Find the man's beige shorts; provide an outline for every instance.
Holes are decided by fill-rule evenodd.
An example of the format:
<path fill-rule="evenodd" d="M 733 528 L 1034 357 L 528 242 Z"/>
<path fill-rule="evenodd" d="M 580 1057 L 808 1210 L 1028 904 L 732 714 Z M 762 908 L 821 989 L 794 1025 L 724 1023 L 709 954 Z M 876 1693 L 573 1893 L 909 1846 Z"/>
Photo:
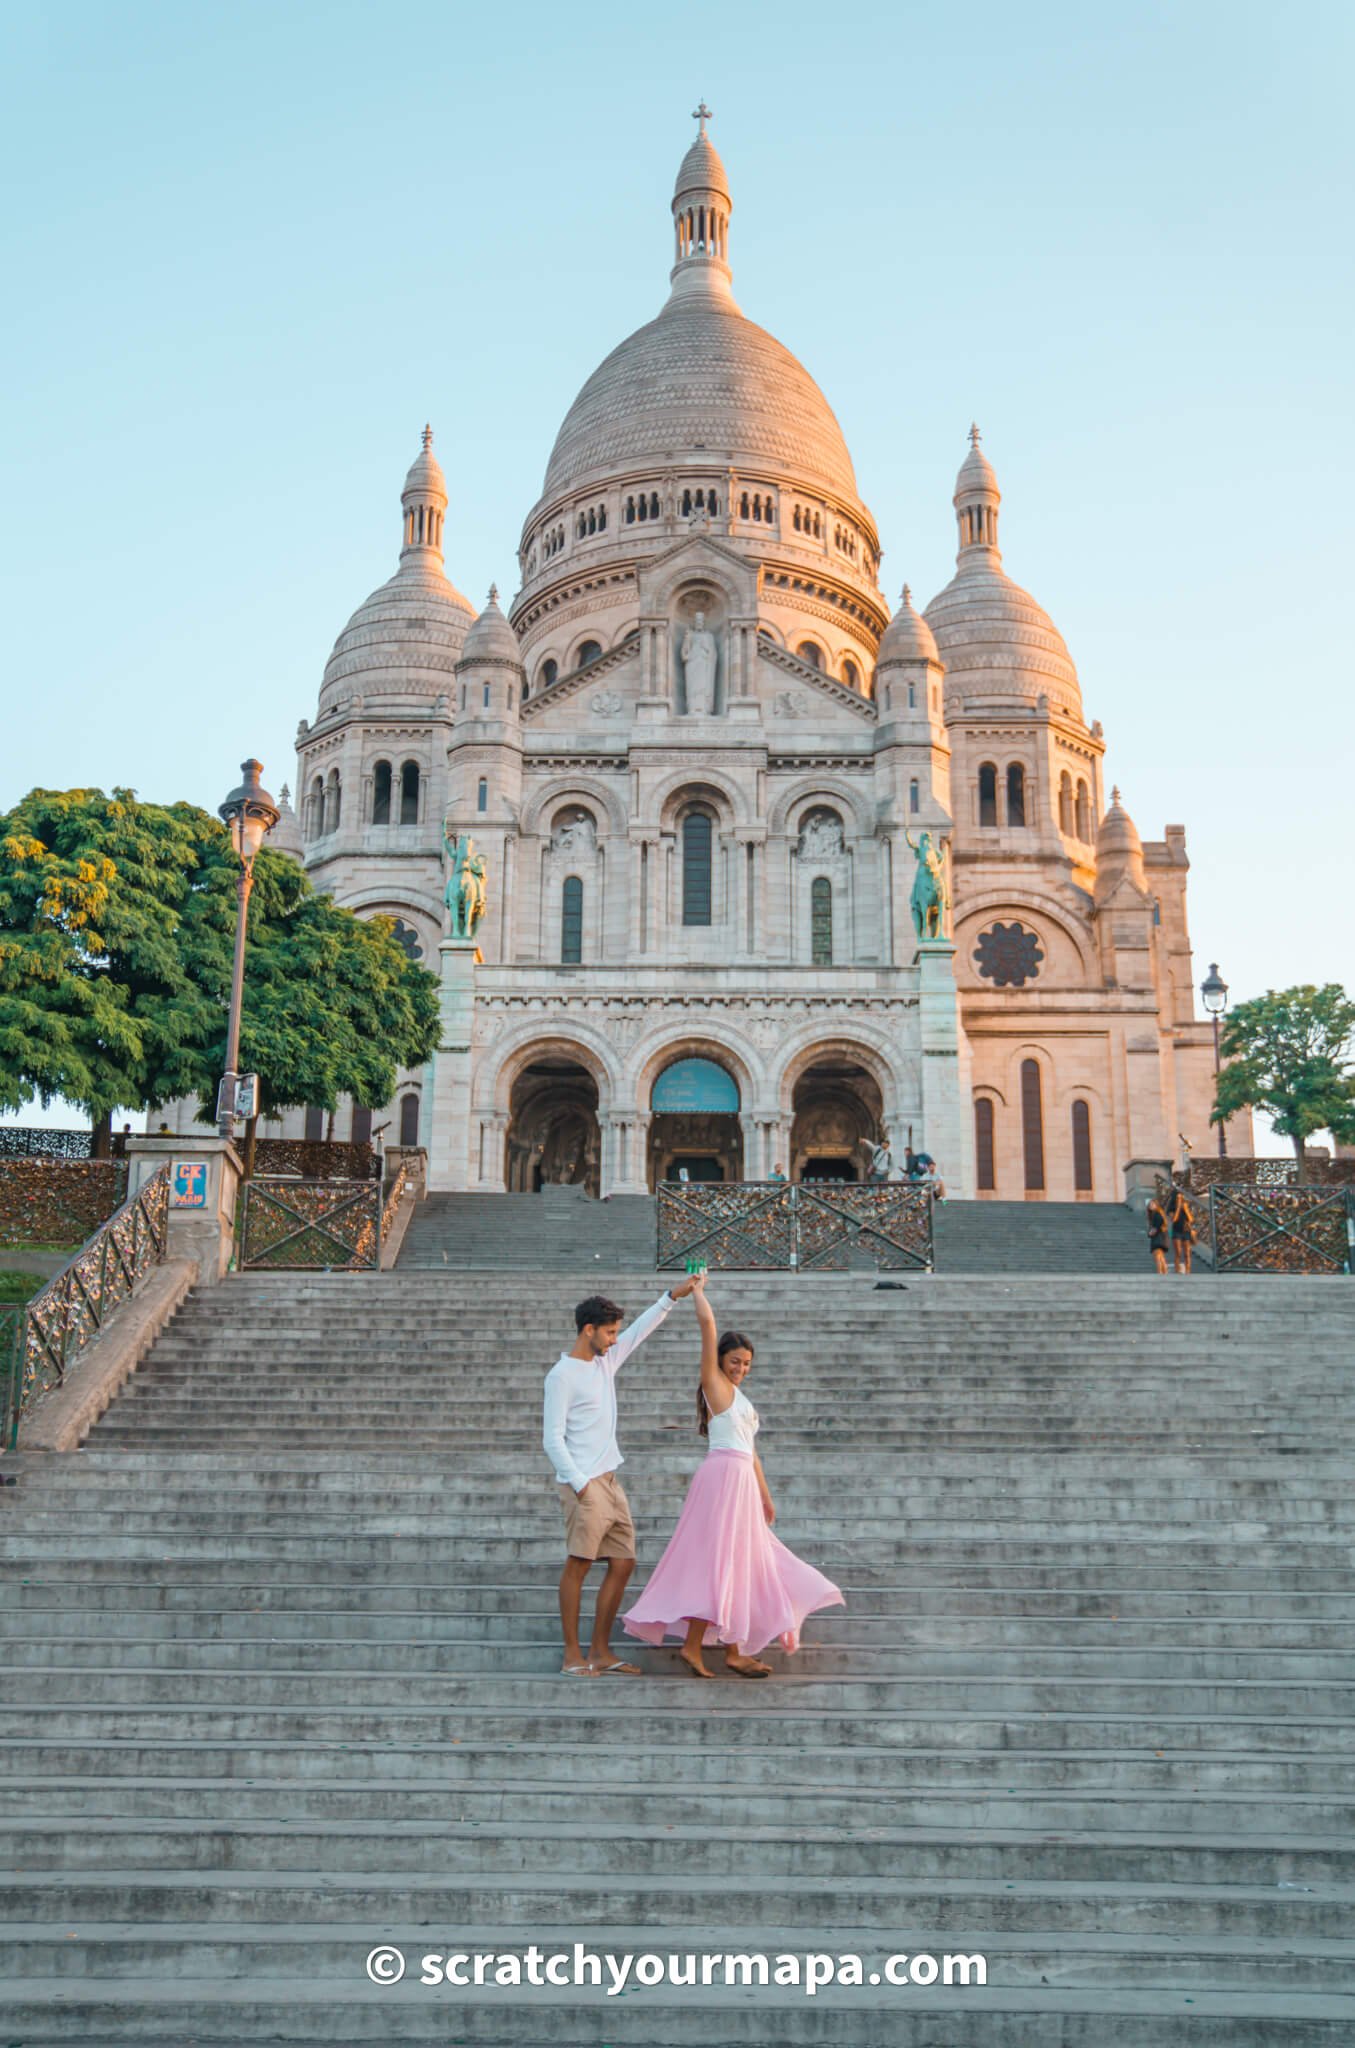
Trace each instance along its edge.
<path fill-rule="evenodd" d="M 636 1559 L 635 1533 L 627 1496 L 614 1472 L 591 1479 L 581 1501 L 571 1486 L 560 1485 L 559 1490 L 564 1517 L 568 1555 L 582 1559 Z"/>

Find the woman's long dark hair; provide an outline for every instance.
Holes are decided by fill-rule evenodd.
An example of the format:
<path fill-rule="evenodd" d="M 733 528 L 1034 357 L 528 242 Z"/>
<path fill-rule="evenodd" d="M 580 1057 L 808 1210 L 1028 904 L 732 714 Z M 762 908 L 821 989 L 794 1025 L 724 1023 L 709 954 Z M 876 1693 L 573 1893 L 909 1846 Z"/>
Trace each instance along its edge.
<path fill-rule="evenodd" d="M 754 1346 L 746 1335 L 738 1331 L 728 1331 L 720 1335 L 717 1345 L 717 1359 L 722 1363 L 727 1353 L 734 1350 L 746 1350 L 750 1356 L 754 1355 Z M 698 1386 L 696 1401 L 699 1433 L 703 1436 L 708 1436 L 710 1410 L 703 1388 Z"/>

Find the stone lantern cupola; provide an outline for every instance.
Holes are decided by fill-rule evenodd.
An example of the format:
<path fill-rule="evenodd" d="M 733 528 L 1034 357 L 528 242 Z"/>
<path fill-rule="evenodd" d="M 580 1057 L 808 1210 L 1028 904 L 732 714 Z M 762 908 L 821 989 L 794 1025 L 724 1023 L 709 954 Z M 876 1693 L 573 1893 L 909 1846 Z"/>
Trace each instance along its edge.
<path fill-rule="evenodd" d="M 982 450 L 980 430 L 975 423 L 970 430 L 970 448 L 958 474 L 953 501 L 957 519 L 959 555 L 961 562 L 971 549 L 984 549 L 998 563 L 1001 559 L 998 544 L 998 518 L 1001 496 L 994 469 Z"/>
<path fill-rule="evenodd" d="M 728 233 L 732 202 L 726 170 L 705 129 L 711 115 L 703 100 L 693 116 L 700 122 L 699 133 L 680 164 L 672 202 L 675 237 L 675 263 L 671 274 L 674 294 L 689 290 L 730 292 L 731 276 L 728 260 Z"/>
<path fill-rule="evenodd" d="M 408 471 L 402 494 L 404 521 L 403 543 L 400 557 L 402 565 L 423 560 L 440 570 L 443 563 L 443 529 L 448 500 L 445 476 L 433 452 L 433 429 L 427 423 L 423 429 L 421 451 Z"/>

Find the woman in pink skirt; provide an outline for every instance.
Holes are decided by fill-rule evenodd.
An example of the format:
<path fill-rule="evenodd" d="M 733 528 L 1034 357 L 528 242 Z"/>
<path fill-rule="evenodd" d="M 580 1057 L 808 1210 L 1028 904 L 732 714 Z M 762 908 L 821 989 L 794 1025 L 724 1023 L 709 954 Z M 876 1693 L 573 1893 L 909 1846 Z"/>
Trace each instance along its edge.
<path fill-rule="evenodd" d="M 681 1658 L 697 1678 L 712 1678 L 701 1654 L 706 1643 L 724 1644 L 728 1670 L 749 1678 L 769 1677 L 772 1668 L 755 1655 L 775 1638 L 788 1652 L 797 1649 L 804 1615 L 844 1601 L 839 1589 L 780 1542 L 771 1531 L 775 1510 L 754 1441 L 759 1425 L 757 1413 L 740 1386 L 752 1365 L 753 1347 L 744 1335 L 731 1331 L 717 1338 L 716 1321 L 699 1279 L 693 1297 L 702 1331 L 701 1386 L 697 1399 L 699 1429 L 708 1439 L 708 1453 L 694 1476 L 672 1538 L 635 1605 L 622 1619 L 626 1631 L 658 1647 L 668 1635 L 682 1640 Z"/>

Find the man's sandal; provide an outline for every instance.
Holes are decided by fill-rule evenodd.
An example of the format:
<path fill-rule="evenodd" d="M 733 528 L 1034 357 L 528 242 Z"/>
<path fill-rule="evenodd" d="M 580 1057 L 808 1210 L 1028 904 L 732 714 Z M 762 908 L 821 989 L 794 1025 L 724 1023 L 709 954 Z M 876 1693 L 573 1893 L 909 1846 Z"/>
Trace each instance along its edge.
<path fill-rule="evenodd" d="M 595 1675 L 591 1664 L 585 1662 L 577 1664 L 562 1665 L 560 1675 L 571 1676 L 590 1676 Z"/>
<path fill-rule="evenodd" d="M 609 1662 L 596 1665 L 592 1667 L 596 1675 L 642 1675 L 641 1668 L 618 1657 Z"/>

